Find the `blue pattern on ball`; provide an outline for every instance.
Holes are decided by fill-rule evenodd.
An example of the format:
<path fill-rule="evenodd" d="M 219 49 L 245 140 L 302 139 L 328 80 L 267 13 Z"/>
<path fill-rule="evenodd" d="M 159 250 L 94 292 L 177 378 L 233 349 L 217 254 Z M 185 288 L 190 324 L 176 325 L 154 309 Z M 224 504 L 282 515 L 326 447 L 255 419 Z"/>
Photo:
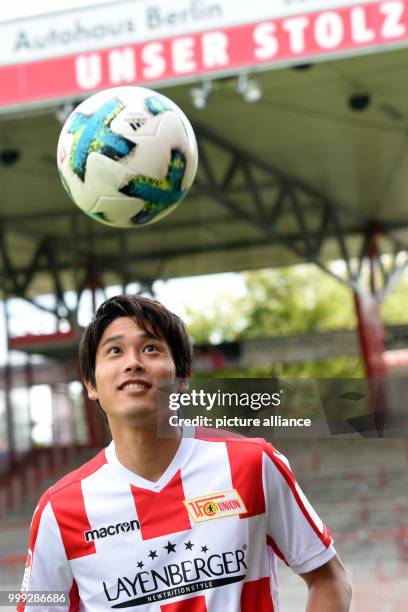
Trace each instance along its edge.
<path fill-rule="evenodd" d="M 86 115 L 80 112 L 74 114 L 68 132 L 74 134 L 76 140 L 73 147 L 70 159 L 71 170 L 83 181 L 85 180 L 86 165 L 88 156 L 91 152 L 96 152 L 104 155 L 114 160 L 120 160 L 131 152 L 136 145 L 132 142 L 120 135 L 110 130 L 110 125 L 113 119 L 125 108 L 122 102 L 116 98 L 114 98 L 104 103 L 99 109 L 90 115 Z"/>

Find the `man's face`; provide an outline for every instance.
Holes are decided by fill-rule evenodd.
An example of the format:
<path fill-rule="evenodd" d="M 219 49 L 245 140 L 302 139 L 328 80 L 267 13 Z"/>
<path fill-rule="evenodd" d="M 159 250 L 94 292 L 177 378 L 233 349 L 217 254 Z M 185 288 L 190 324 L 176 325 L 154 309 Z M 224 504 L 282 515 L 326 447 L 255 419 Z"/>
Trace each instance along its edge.
<path fill-rule="evenodd" d="M 159 386 L 173 384 L 176 377 L 176 369 L 169 345 L 165 340 L 156 336 L 152 330 L 147 334 L 131 317 L 119 317 L 108 325 L 102 336 L 96 353 L 95 372 L 96 385 L 85 382 L 91 400 L 98 400 L 108 417 L 109 421 L 123 418 L 135 420 L 141 425 L 146 418 L 150 423 L 156 416 Z"/>

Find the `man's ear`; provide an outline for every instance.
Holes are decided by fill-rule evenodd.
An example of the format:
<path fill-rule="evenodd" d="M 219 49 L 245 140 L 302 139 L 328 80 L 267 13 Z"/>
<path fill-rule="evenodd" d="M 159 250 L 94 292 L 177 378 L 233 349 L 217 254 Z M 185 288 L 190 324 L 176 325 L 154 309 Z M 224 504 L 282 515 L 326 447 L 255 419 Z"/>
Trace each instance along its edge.
<path fill-rule="evenodd" d="M 88 395 L 89 399 L 96 401 L 98 400 L 98 394 L 96 388 L 91 381 L 84 380 L 84 384 L 86 388 Z"/>
<path fill-rule="evenodd" d="M 189 387 L 189 382 L 192 375 L 192 371 L 191 368 L 187 371 L 186 376 L 184 379 L 180 379 L 179 382 L 180 392 L 187 392 Z"/>

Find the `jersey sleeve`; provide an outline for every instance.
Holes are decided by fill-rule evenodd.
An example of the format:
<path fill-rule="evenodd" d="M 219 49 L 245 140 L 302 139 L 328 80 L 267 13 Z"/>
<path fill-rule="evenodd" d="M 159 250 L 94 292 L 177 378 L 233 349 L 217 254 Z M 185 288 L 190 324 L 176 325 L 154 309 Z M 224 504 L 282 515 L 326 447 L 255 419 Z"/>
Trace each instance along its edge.
<path fill-rule="evenodd" d="M 29 543 L 21 591 L 50 593 L 65 592 L 65 602 L 57 605 L 47 606 L 45 602 L 41 607 L 42 611 L 59 612 L 71 612 L 79 610 L 76 585 L 72 573 L 70 564 L 67 558 L 61 537 L 59 528 L 53 512 L 48 493 L 44 493 L 35 510 L 30 528 Z M 40 609 L 38 605 L 34 606 L 22 603 L 17 606 L 17 612 L 36 612 Z"/>
<path fill-rule="evenodd" d="M 269 444 L 265 444 L 263 456 L 263 476 L 267 515 L 267 542 L 274 552 L 278 556 L 296 573 L 300 574 L 311 571 L 325 564 L 336 554 L 330 532 L 310 504 L 297 483 L 286 458 Z"/>

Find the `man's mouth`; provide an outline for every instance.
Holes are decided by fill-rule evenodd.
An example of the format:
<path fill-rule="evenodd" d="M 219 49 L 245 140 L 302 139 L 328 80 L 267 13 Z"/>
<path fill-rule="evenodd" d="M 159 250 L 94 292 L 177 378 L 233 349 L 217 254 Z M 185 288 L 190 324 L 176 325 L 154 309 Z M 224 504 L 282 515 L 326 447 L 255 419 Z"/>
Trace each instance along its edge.
<path fill-rule="evenodd" d="M 126 381 L 119 386 L 119 390 L 123 390 L 133 392 L 145 391 L 151 388 L 151 384 L 146 381 L 142 380 L 133 380 L 131 381 Z"/>

